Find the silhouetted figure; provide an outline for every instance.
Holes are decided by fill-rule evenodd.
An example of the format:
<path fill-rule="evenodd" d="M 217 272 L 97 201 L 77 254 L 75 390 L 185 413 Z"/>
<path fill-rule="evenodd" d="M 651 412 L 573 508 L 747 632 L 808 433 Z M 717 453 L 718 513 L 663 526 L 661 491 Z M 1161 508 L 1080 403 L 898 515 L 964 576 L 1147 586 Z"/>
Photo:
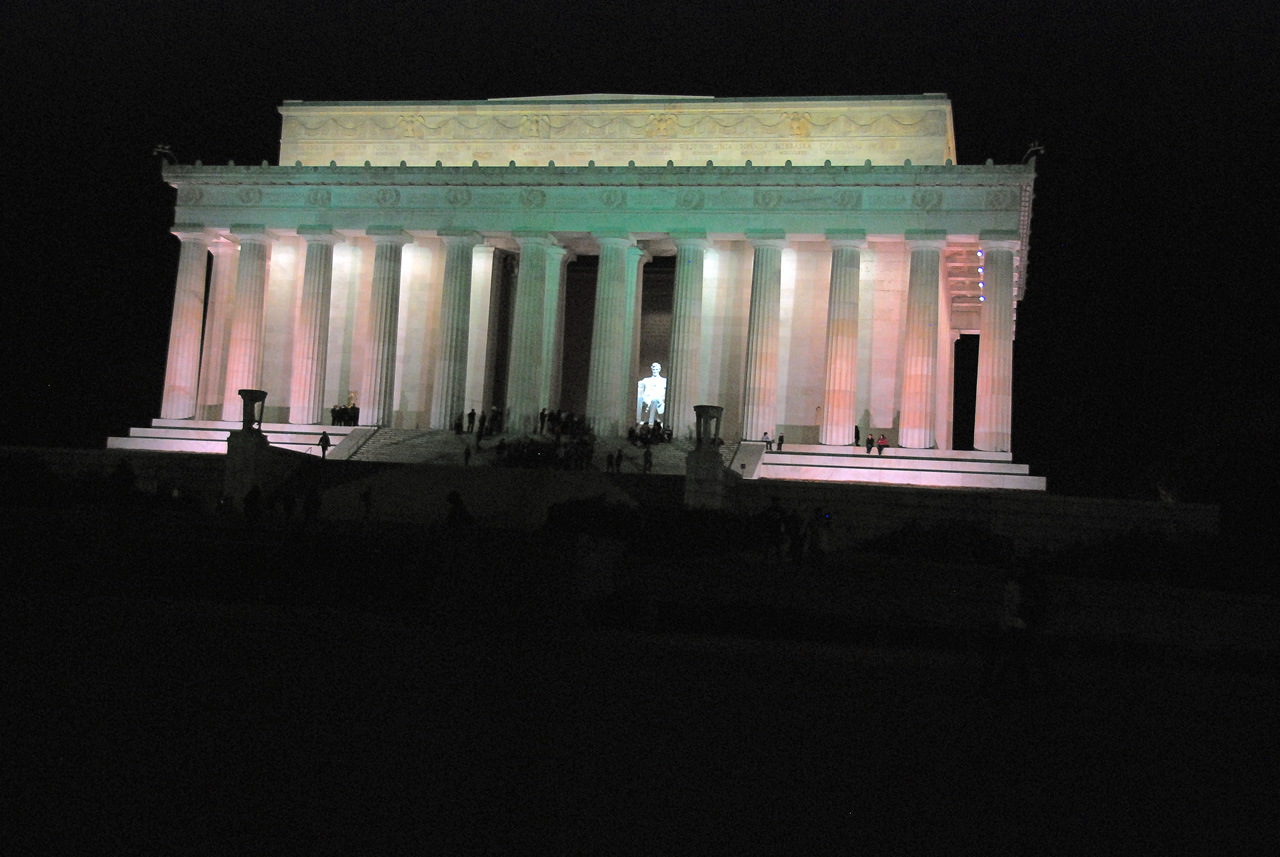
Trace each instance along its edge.
<path fill-rule="evenodd" d="M 469 444 L 464 447 L 464 451 L 463 455 L 464 459 L 464 466 L 469 465 L 472 455 L 471 447 Z"/>
<path fill-rule="evenodd" d="M 643 473 L 647 474 L 652 471 L 653 463 L 653 453 L 650 447 L 646 446 L 643 455 Z"/>
<path fill-rule="evenodd" d="M 761 529 L 764 542 L 764 547 L 767 560 L 782 560 L 782 546 L 786 537 L 785 520 L 785 513 L 777 498 L 773 497 L 767 507 L 760 515 Z"/>
<path fill-rule="evenodd" d="M 871 454 L 874 444 L 874 439 L 873 434 L 869 432 L 865 439 L 865 444 L 866 454 L 869 455 Z"/>
<path fill-rule="evenodd" d="M 478 437 L 482 437 L 486 435 L 486 428 L 488 420 L 487 414 L 481 413 L 479 417 L 478 426 Z"/>
<path fill-rule="evenodd" d="M 247 493 L 243 501 L 243 510 L 245 519 L 250 523 L 256 523 L 261 516 L 263 509 L 263 500 L 261 488 L 255 484 Z"/>
<path fill-rule="evenodd" d="M 860 445 L 860 428 L 855 424 L 854 441 L 854 445 L 856 446 Z"/>
<path fill-rule="evenodd" d="M 474 519 L 465 505 L 458 491 L 454 490 L 447 495 L 446 500 L 449 505 L 449 510 L 446 516 L 446 525 L 451 532 L 455 533 L 474 524 Z"/>
<path fill-rule="evenodd" d="M 466 433 L 472 433 L 474 432 L 476 421 L 476 410 L 473 408 L 468 411 L 467 418 Z"/>
<path fill-rule="evenodd" d="M 318 442 L 322 455 L 322 460 L 327 459 L 327 453 L 332 444 L 330 437 L 327 432 L 322 432 Z"/>
<path fill-rule="evenodd" d="M 808 523 L 806 535 L 809 562 L 812 567 L 819 570 L 823 568 L 826 557 L 830 549 L 831 527 L 831 519 L 829 514 L 823 512 L 822 508 L 815 508 L 812 517 Z"/>
<path fill-rule="evenodd" d="M 785 441 L 785 435 L 780 434 L 777 439 L 777 451 L 781 452 Z"/>
<path fill-rule="evenodd" d="M 309 524 L 315 522 L 318 518 L 321 506 L 321 499 L 319 491 L 315 487 L 311 487 L 306 493 L 303 502 L 303 516 L 304 522 Z"/>
<path fill-rule="evenodd" d="M 546 408 L 542 408 L 539 415 L 539 420 L 538 433 L 542 434 L 544 431 L 548 416 L 548 412 Z"/>
<path fill-rule="evenodd" d="M 763 435 L 762 439 L 765 445 L 766 451 L 773 451 L 773 441 L 770 436 L 766 430 Z"/>
<path fill-rule="evenodd" d="M 463 415 L 459 414 L 454 422 L 454 430 L 456 435 L 460 436 L 463 432 Z"/>

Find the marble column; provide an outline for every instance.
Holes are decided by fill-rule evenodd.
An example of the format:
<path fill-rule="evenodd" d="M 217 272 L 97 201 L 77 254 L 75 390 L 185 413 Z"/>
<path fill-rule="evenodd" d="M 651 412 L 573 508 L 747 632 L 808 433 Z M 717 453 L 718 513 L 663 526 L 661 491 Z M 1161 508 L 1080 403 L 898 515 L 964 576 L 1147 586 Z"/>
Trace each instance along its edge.
<path fill-rule="evenodd" d="M 168 419 L 187 419 L 195 417 L 200 367 L 200 355 L 209 239 L 199 224 L 179 224 L 174 227 L 173 234 L 179 238 L 181 243 L 161 411 L 161 417 Z"/>
<path fill-rule="evenodd" d="M 823 412 L 819 442 L 828 445 L 851 445 L 854 441 L 854 429 L 858 416 L 855 409 L 858 361 L 859 300 L 861 261 L 861 253 L 866 247 L 865 237 L 833 237 L 828 239 L 832 251 L 829 299 L 826 338 L 826 367 Z"/>
<path fill-rule="evenodd" d="M 467 379 L 465 409 L 475 409 L 478 414 L 486 411 L 491 402 L 493 394 L 494 358 L 493 352 L 496 348 L 489 335 L 497 302 L 493 301 L 494 281 L 501 268 L 496 249 L 492 245 L 484 244 L 474 248 L 472 258 L 470 319 L 471 327 L 468 334 Z"/>
<path fill-rule="evenodd" d="M 238 247 L 228 240 L 216 240 L 208 246 L 213 259 L 211 276 L 209 305 L 202 349 L 197 419 L 221 419 L 234 300 Z"/>
<path fill-rule="evenodd" d="M 628 316 L 624 340 L 627 344 L 620 382 L 621 397 L 619 404 L 622 413 L 627 416 L 623 425 L 630 426 L 634 419 L 636 385 L 640 377 L 647 376 L 649 371 L 639 372 L 640 326 L 642 306 L 643 266 L 653 258 L 636 245 L 627 249 L 627 300 L 631 311 Z"/>
<path fill-rule="evenodd" d="M 748 326 L 747 350 L 743 403 L 743 438 L 759 441 L 766 432 L 776 436 L 776 412 L 778 344 L 781 303 L 781 273 L 782 251 L 787 244 L 782 238 L 752 239 L 754 251 Z"/>
<path fill-rule="evenodd" d="M 984 296 L 981 310 L 974 440 L 976 450 L 1006 452 L 1011 451 L 1011 401 L 1013 334 L 1013 279 L 1014 257 L 1020 243 L 1013 240 L 981 240 Z"/>
<path fill-rule="evenodd" d="M 369 307 L 368 349 L 359 401 L 361 425 L 384 426 L 392 423 L 394 404 L 399 302 L 403 246 L 413 240 L 410 235 L 397 227 L 372 227 L 365 231 L 375 244 L 374 265 Z"/>
<path fill-rule="evenodd" d="M 482 238 L 476 233 L 441 233 L 446 250 L 438 346 L 430 426 L 435 429 L 449 429 L 465 410 L 469 343 L 473 253 Z"/>
<path fill-rule="evenodd" d="M 709 243 L 705 238 L 674 236 L 677 252 L 673 302 L 671 340 L 666 374 L 668 379 L 664 421 L 673 430 L 673 437 L 688 439 L 690 432 L 696 425 L 694 406 L 701 404 L 699 387 L 700 369 L 702 299 L 704 267 Z"/>
<path fill-rule="evenodd" d="M 552 244 L 547 247 L 545 253 L 545 266 L 541 374 L 539 380 L 539 411 L 543 406 L 551 410 L 557 408 L 559 403 L 562 366 L 564 294 L 564 273 L 567 256 L 567 249 Z"/>
<path fill-rule="evenodd" d="M 623 414 L 620 410 L 622 399 L 621 383 L 630 351 L 630 343 L 626 338 L 629 316 L 634 312 L 633 297 L 628 295 L 629 267 L 634 274 L 635 265 L 630 263 L 629 249 L 635 246 L 633 239 L 617 236 L 598 237 L 600 248 L 588 383 L 587 416 L 591 428 L 601 437 L 619 436 L 624 430 Z"/>
<path fill-rule="evenodd" d="M 514 236 L 521 249 L 515 291 L 504 426 L 516 433 L 526 433 L 536 429 L 538 413 L 548 404 L 542 401 L 543 349 L 545 319 L 547 264 L 548 250 L 554 242 L 550 235 L 518 235 Z"/>
<path fill-rule="evenodd" d="M 938 338 L 937 334 L 942 251 L 945 247 L 945 237 L 908 239 L 907 244 L 911 254 L 906 316 L 906 328 L 903 363 L 902 399 L 898 441 L 901 447 L 914 449 L 929 449 L 935 446 L 936 385 Z"/>
<path fill-rule="evenodd" d="M 294 424 L 313 425 L 322 423 L 328 345 L 334 245 L 343 239 L 327 226 L 302 226 L 297 229 L 298 235 L 304 239 L 306 247 L 302 290 L 294 335 L 291 370 L 289 423 Z"/>
<path fill-rule="evenodd" d="M 265 289 L 271 243 L 276 237 L 260 226 L 232 226 L 230 234 L 239 244 L 234 306 L 229 345 L 226 383 L 223 396 L 222 420 L 239 422 L 242 415 L 242 402 L 238 393 L 239 389 L 259 389 L 261 384 Z"/>

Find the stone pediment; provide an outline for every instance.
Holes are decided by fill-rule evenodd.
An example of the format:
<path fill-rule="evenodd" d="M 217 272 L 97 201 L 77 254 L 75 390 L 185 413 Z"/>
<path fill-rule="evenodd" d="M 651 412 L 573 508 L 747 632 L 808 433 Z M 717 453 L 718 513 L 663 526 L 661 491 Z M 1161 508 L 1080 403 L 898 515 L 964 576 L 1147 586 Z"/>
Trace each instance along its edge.
<path fill-rule="evenodd" d="M 281 164 L 360 166 L 367 162 L 375 166 L 473 166 L 546 166 L 550 161 L 559 166 L 695 166 L 714 165 L 799 166 L 891 164 L 941 165 L 956 159 L 950 102 L 945 95 L 785 99 L 717 99 L 712 97 L 602 94 L 504 99 L 475 102 L 288 102 L 282 106 Z"/>

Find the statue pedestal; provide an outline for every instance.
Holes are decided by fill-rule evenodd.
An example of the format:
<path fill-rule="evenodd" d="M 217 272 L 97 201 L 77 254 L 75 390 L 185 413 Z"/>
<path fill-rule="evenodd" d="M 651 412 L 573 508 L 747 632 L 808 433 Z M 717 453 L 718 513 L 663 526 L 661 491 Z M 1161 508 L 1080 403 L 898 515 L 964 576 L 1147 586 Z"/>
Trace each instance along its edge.
<path fill-rule="evenodd" d="M 725 467 L 717 448 L 708 445 L 704 445 L 691 451 L 686 458 L 686 472 L 684 502 L 685 508 L 698 509 L 722 509 L 724 504 Z"/>
<path fill-rule="evenodd" d="M 685 503 L 686 508 L 711 509 L 722 509 L 724 504 L 725 468 L 719 452 L 720 442 L 719 434 L 723 408 L 719 406 L 695 405 L 697 446 L 686 458 Z"/>
<path fill-rule="evenodd" d="M 254 427 L 230 431 L 227 443 L 227 451 L 223 485 L 223 494 L 234 502 L 237 509 L 241 508 L 246 497 L 255 484 L 261 488 L 270 470 L 271 447 L 264 433 Z"/>

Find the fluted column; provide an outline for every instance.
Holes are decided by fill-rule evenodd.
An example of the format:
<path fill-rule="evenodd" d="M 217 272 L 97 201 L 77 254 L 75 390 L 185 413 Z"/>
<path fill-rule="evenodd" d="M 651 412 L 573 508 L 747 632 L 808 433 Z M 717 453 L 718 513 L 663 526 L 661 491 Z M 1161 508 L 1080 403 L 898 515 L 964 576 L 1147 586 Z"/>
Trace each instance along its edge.
<path fill-rule="evenodd" d="M 471 303 L 472 265 L 474 249 L 482 240 L 477 233 L 441 234 L 446 248 L 443 290 L 430 427 L 437 429 L 448 429 L 465 410 Z"/>
<path fill-rule="evenodd" d="M 743 404 L 743 437 L 758 441 L 765 432 L 776 434 L 776 408 L 779 323 L 781 306 L 781 271 L 782 251 L 786 243 L 783 239 L 756 239 L 751 242 L 754 250 L 748 329 L 747 350 Z"/>
<path fill-rule="evenodd" d="M 181 243 L 161 411 L 161 417 L 169 419 L 188 419 L 195 416 L 200 368 L 200 355 L 207 263 L 208 238 L 199 224 L 181 224 L 174 227 L 173 232 Z"/>
<path fill-rule="evenodd" d="M 557 407 L 560 395 L 561 362 L 563 342 L 564 272 L 567 249 L 551 244 L 545 249 L 545 268 L 541 373 L 539 379 L 538 407 L 552 409 Z"/>
<path fill-rule="evenodd" d="M 624 416 L 632 414 L 635 402 L 634 389 L 638 379 L 636 375 L 639 371 L 640 325 L 643 283 L 643 266 L 653 258 L 638 246 L 627 248 L 627 305 L 631 308 L 626 320 L 626 329 L 624 333 L 625 355 L 621 369 L 619 409 Z M 632 418 L 628 416 L 624 418 L 624 426 L 630 426 Z"/>
<path fill-rule="evenodd" d="M 928 449 L 935 446 L 936 383 L 938 339 L 937 335 L 941 254 L 945 246 L 945 238 L 920 238 L 906 241 L 911 253 L 904 352 L 901 414 L 899 430 L 899 445 L 905 448 Z"/>
<path fill-rule="evenodd" d="M 625 337 L 628 326 L 627 319 L 635 310 L 628 294 L 628 267 L 634 272 L 634 265 L 629 263 L 629 250 L 635 243 L 629 237 L 599 237 L 600 251 L 588 383 L 587 416 L 592 429 L 600 436 L 616 436 L 623 431 L 622 392 L 620 387 L 629 353 L 629 342 Z"/>
<path fill-rule="evenodd" d="M 1013 277 L 1014 255 L 1019 247 L 1019 242 L 1010 240 L 984 240 L 980 243 L 983 253 L 984 299 L 981 310 L 974 440 L 975 450 L 1011 452 L 1011 400 L 1013 333 Z"/>
<path fill-rule="evenodd" d="M 242 415 L 242 403 L 237 391 L 241 389 L 260 389 L 261 380 L 265 289 L 271 241 L 276 237 L 259 226 L 233 226 L 230 233 L 240 246 L 237 268 L 234 308 L 229 347 L 226 383 L 223 397 L 222 420 L 239 422 Z"/>
<path fill-rule="evenodd" d="M 221 419 L 234 300 L 238 247 L 228 240 L 216 240 L 208 246 L 213 259 L 209 290 L 210 296 L 202 347 L 197 416 L 201 419 Z"/>
<path fill-rule="evenodd" d="M 545 235 L 515 235 L 520 248 L 513 316 L 504 425 L 515 432 L 528 432 L 534 429 L 539 411 L 545 404 L 540 399 L 542 392 L 544 321 L 546 301 L 547 253 L 554 240 Z"/>
<path fill-rule="evenodd" d="M 325 379 L 326 374 L 333 259 L 333 246 L 343 239 L 326 226 L 302 226 L 296 231 L 306 241 L 306 253 L 301 297 L 294 336 L 291 370 L 289 420 L 291 424 L 315 425 L 322 422 Z"/>
<path fill-rule="evenodd" d="M 829 238 L 832 253 L 826 344 L 826 369 L 823 412 L 819 443 L 830 445 L 849 445 L 853 443 L 857 414 L 855 410 L 861 253 L 866 247 L 865 237 Z"/>
<path fill-rule="evenodd" d="M 369 308 L 368 350 L 359 402 L 361 425 L 389 425 L 393 417 L 398 324 L 398 314 L 403 246 L 412 240 L 410 235 L 396 227 L 371 227 L 365 232 L 375 243 L 374 266 Z"/>
<path fill-rule="evenodd" d="M 669 364 L 665 369 L 668 380 L 664 421 L 673 430 L 673 437 L 686 439 L 696 423 L 693 407 L 701 403 L 699 390 L 703 277 L 708 242 L 705 238 L 676 236 L 675 241 L 677 251 Z"/>

